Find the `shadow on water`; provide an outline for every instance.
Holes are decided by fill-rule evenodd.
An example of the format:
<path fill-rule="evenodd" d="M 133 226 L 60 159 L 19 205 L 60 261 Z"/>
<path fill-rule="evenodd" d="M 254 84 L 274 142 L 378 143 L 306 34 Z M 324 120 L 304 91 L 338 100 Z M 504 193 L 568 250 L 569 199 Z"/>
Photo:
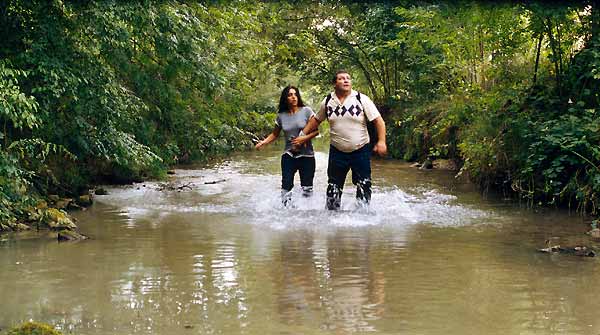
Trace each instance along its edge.
<path fill-rule="evenodd" d="M 83 243 L 63 244 L 18 239 L 0 243 L 0 298 L 0 325 L 8 326 L 29 319 L 49 322 L 76 334 L 180 334 L 184 333 L 307 334 L 375 333 L 388 334 L 546 334 L 550 333 L 587 334 L 600 332 L 597 301 L 599 268 L 596 260 L 534 252 L 548 238 L 558 236 L 562 243 L 587 243 L 581 218 L 562 211 L 534 212 L 502 201 L 482 199 L 477 190 L 446 173 L 418 171 L 401 162 L 378 160 L 373 163 L 375 189 L 370 209 L 359 208 L 354 199 L 354 188 L 347 182 L 340 213 L 324 210 L 327 153 L 318 151 L 314 197 L 303 198 L 296 187 L 293 208 L 283 208 L 280 199 L 279 148 L 239 154 L 205 166 L 192 166 L 176 170 L 172 183 L 191 186 L 182 190 L 162 191 L 160 183 L 152 182 L 126 187 L 109 188 L 109 195 L 99 196 L 91 209 L 76 214 L 82 231 L 94 238 Z"/>

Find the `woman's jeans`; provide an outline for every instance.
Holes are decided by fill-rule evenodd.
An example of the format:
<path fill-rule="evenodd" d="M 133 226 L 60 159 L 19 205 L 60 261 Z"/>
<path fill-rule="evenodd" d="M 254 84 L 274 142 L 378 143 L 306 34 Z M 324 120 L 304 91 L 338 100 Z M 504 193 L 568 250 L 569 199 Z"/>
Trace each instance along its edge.
<path fill-rule="evenodd" d="M 315 170 L 315 157 L 298 157 L 296 158 L 292 157 L 288 154 L 283 154 L 281 158 L 282 184 L 282 200 L 285 206 L 291 199 L 291 191 L 294 185 L 294 177 L 296 172 L 299 171 L 301 185 L 304 197 L 312 195 L 313 189 L 313 182 Z"/>
<path fill-rule="evenodd" d="M 327 200 L 327 209 L 332 210 L 338 210 L 341 206 L 341 197 L 347 173 L 352 169 L 352 183 L 357 186 L 356 198 L 363 203 L 368 204 L 371 198 L 371 166 L 370 162 L 371 152 L 371 146 L 368 144 L 359 149 L 349 153 L 343 152 L 330 145 L 328 168 L 327 171 L 328 175 Z"/>

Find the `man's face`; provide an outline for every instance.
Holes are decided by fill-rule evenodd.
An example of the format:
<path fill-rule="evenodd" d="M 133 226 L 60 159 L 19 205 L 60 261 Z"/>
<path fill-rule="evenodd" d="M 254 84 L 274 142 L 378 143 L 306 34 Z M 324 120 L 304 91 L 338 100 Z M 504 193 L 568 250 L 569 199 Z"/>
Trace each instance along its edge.
<path fill-rule="evenodd" d="M 336 79 L 335 86 L 335 90 L 338 91 L 346 92 L 350 92 L 352 88 L 352 81 L 350 75 L 347 73 L 338 73 Z"/>

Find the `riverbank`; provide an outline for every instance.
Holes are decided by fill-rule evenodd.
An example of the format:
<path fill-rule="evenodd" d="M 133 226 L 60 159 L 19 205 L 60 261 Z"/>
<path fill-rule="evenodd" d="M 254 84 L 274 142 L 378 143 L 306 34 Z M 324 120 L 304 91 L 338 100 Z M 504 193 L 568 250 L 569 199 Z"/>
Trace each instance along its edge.
<path fill-rule="evenodd" d="M 21 210 L 21 219 L 0 223 L 0 234 L 4 233 L 34 230 L 48 230 L 56 234 L 57 241 L 66 241 L 86 239 L 87 237 L 79 233 L 76 221 L 68 212 L 86 210 L 93 202 L 93 194 L 91 191 L 76 198 L 61 198 L 57 195 L 48 195 L 44 198 L 40 197 L 30 197 L 32 205 L 26 207 Z"/>

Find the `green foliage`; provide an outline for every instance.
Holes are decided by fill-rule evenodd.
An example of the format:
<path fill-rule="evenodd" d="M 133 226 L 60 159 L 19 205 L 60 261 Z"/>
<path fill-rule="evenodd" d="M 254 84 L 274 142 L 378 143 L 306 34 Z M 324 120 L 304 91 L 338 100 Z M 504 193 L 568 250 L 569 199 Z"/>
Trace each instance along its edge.
<path fill-rule="evenodd" d="M 376 98 L 387 120 L 389 149 L 392 156 L 409 160 L 422 160 L 426 158 L 450 158 L 463 161 L 461 172 L 486 188 L 493 187 L 516 191 L 533 203 L 578 205 L 581 210 L 595 212 L 598 206 L 599 143 L 597 113 L 598 105 L 600 53 L 596 44 L 591 41 L 594 23 L 589 17 L 599 10 L 583 4 L 564 4 L 535 2 L 522 5 L 503 3 L 491 5 L 481 2 L 439 2 L 434 4 L 401 4 L 391 9 L 389 4 L 349 5 L 342 10 L 317 12 L 318 6 L 314 7 L 317 23 L 328 21 L 328 25 L 320 26 L 313 20 L 305 35 L 295 34 L 291 44 L 301 35 L 313 57 L 306 61 L 319 71 L 306 71 L 307 75 L 319 76 L 339 66 L 347 67 L 355 76 L 358 89 L 368 92 Z M 352 28 L 344 18 L 352 15 Z M 329 62 L 324 63 L 322 54 L 328 54 Z"/>
<path fill-rule="evenodd" d="M 16 224 L 16 217 L 26 201 L 26 193 L 28 185 L 27 178 L 27 172 L 19 167 L 17 159 L 3 151 L 0 151 L 0 223 L 8 227 L 0 227 L 3 230 L 12 227 Z"/>
<path fill-rule="evenodd" d="M 0 59 L 0 121 L 3 121 L 5 128 L 4 132 L 6 132 L 6 126 L 10 121 L 10 126 L 18 129 L 38 127 L 39 121 L 36 115 L 38 109 L 38 105 L 33 97 L 28 96 L 24 93 L 19 85 L 19 77 L 27 78 L 27 71 L 11 68 L 8 61 Z M 0 132 L 0 140 L 9 135 Z"/>
<path fill-rule="evenodd" d="M 571 66 L 569 76 L 575 80 L 564 81 L 571 87 L 569 91 L 573 96 L 569 102 L 563 104 L 557 103 L 553 94 L 540 94 L 529 98 L 535 102 L 533 111 L 537 113 L 544 112 L 546 115 L 533 115 L 525 112 L 519 119 L 528 126 L 518 137 L 523 143 L 522 148 L 527 150 L 527 155 L 523 154 L 515 155 L 516 160 L 515 164 L 518 168 L 515 180 L 519 186 L 525 188 L 527 196 L 552 204 L 568 203 L 577 205 L 581 210 L 595 212 L 598 208 L 598 195 L 600 191 L 600 135 L 600 124 L 597 111 L 597 97 L 585 91 L 591 88 L 597 89 L 599 83 L 596 79 L 580 80 L 584 77 L 590 77 L 589 71 L 599 65 L 591 61 L 585 67 Z M 594 50 L 584 49 L 579 56 L 584 57 Z M 574 100 L 578 96 L 580 100 Z"/>
<path fill-rule="evenodd" d="M 272 122 L 273 101 L 281 85 L 272 74 L 272 54 L 268 31 L 277 21 L 268 15 L 270 4 L 218 3 L 210 5 L 169 1 L 156 3 L 29 1 L 13 0 L 0 4 L 0 72 L 0 178 L 7 181 L 1 184 L 0 213 L 3 223 L 27 220 L 25 199 L 34 199 L 46 193 L 76 195 L 98 181 L 125 182 L 164 175 L 168 165 L 195 159 L 204 159 L 250 145 L 256 133 L 266 132 Z M 284 77 L 294 73 L 281 66 L 278 70 Z"/>

